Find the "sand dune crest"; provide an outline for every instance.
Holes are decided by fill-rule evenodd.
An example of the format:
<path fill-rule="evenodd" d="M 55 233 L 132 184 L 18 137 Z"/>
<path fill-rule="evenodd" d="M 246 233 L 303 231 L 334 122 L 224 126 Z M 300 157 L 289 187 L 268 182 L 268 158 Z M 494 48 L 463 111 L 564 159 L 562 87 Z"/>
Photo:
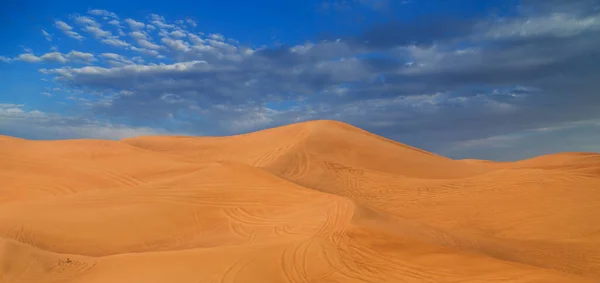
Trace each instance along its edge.
<path fill-rule="evenodd" d="M 335 121 L 311 121 L 231 137 L 141 137 L 115 141 L 89 140 L 37 141 L 0 136 L 0 282 L 598 282 L 600 275 L 600 155 L 591 153 L 568 153 L 551 155 L 515 162 L 496 162 L 476 160 L 453 160 L 384 138 L 347 124 Z"/>

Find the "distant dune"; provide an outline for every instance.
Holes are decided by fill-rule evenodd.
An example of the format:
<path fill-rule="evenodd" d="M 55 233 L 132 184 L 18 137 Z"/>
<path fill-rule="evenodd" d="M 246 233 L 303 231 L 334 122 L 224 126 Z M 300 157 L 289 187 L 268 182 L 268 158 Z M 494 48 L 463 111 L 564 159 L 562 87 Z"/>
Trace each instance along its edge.
<path fill-rule="evenodd" d="M 600 153 L 568 153 L 549 155 L 516 162 L 497 162 L 477 160 L 454 160 L 386 139 L 350 125 L 334 121 L 311 121 L 231 137 L 139 137 L 119 141 L 89 140 L 36 141 L 0 136 L 0 282 L 57 282 L 65 283 L 126 282 L 439 282 L 600 282 Z"/>

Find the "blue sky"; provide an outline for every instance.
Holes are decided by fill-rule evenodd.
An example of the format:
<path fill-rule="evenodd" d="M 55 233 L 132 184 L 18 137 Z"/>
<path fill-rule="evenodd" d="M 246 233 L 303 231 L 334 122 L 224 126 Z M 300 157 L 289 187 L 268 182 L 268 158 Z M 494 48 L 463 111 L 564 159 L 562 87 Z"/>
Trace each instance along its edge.
<path fill-rule="evenodd" d="M 0 52 L 0 134 L 36 139 L 90 138 L 117 139 L 141 135 L 231 135 L 311 119 L 334 119 L 344 121 L 389 138 L 454 158 L 474 158 L 512 160 L 561 151 L 600 151 L 600 84 L 600 3 L 596 0 L 524 0 L 486 1 L 464 0 L 306 0 L 275 1 L 9 1 L 0 2 L 0 30 L 3 37 Z"/>

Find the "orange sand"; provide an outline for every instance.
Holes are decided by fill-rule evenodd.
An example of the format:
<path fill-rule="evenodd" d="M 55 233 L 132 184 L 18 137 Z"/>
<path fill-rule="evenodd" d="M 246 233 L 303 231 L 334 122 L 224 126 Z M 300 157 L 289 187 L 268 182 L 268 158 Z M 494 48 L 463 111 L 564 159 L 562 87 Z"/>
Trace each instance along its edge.
<path fill-rule="evenodd" d="M 312 121 L 231 137 L 142 137 L 117 141 L 87 140 L 33 141 L 0 136 L 0 282 L 178 282 L 600 282 L 600 154 L 568 153 L 545 156 L 513 163 L 470 160 L 453 160 L 385 139 L 349 125 L 332 121 Z"/>

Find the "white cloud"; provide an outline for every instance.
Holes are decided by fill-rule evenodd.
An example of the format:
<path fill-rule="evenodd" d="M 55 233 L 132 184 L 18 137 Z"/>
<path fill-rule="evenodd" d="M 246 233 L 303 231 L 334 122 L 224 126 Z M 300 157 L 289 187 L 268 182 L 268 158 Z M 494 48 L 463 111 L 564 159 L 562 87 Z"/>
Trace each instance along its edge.
<path fill-rule="evenodd" d="M 187 19 L 186 22 L 187 24 L 193 27 L 197 27 L 197 23 L 193 20 L 191 19 Z"/>
<path fill-rule="evenodd" d="M 159 55 L 159 52 L 155 50 L 152 50 L 144 48 L 139 48 L 134 46 L 130 46 L 130 49 L 134 51 L 142 53 L 146 55 L 153 56 L 155 57 Z"/>
<path fill-rule="evenodd" d="M 112 53 L 102 53 L 101 55 L 105 58 L 117 60 L 123 57 L 123 56 L 118 54 Z"/>
<path fill-rule="evenodd" d="M 85 16 L 76 16 L 74 21 L 82 25 L 95 26 L 99 26 L 99 24 L 93 19 L 89 17 Z"/>
<path fill-rule="evenodd" d="M 225 39 L 223 35 L 219 34 L 210 34 L 209 37 L 214 40 L 221 41 L 225 41 Z"/>
<path fill-rule="evenodd" d="M 38 57 L 30 53 L 24 53 L 26 54 L 21 54 L 17 57 L 14 59 L 17 60 L 33 63 L 34 62 L 38 62 L 42 60 Z"/>
<path fill-rule="evenodd" d="M 48 97 L 53 97 L 53 95 L 51 93 L 47 92 L 42 92 L 41 94 Z"/>
<path fill-rule="evenodd" d="M 51 53 L 47 53 L 39 57 L 40 60 L 43 61 L 54 61 L 59 62 L 64 64 L 65 63 L 68 61 L 63 54 L 62 54 L 58 52 L 49 52 Z"/>
<path fill-rule="evenodd" d="M 67 54 L 67 58 L 70 60 L 80 61 L 87 62 L 91 62 L 95 61 L 95 58 L 93 54 L 89 53 L 81 52 L 73 50 Z"/>
<path fill-rule="evenodd" d="M 138 22 L 130 18 L 126 19 L 125 18 L 125 22 L 129 25 L 132 30 L 137 30 L 141 29 L 145 27 L 145 24 L 141 22 Z"/>
<path fill-rule="evenodd" d="M 195 45 L 204 45 L 205 41 L 202 38 L 197 35 L 190 33 L 189 32 L 188 36 L 191 42 Z"/>
<path fill-rule="evenodd" d="M 131 59 L 134 61 L 139 64 L 141 64 L 145 63 L 145 60 L 142 58 L 138 56 L 135 56 Z"/>
<path fill-rule="evenodd" d="M 566 37 L 576 35 L 587 30 L 600 30 L 600 13 L 585 17 L 580 17 L 568 14 L 556 13 L 551 15 L 529 18 L 520 18 L 509 20 L 503 20 L 499 22 L 489 23 L 480 24 L 479 28 L 483 31 L 485 36 L 489 38 L 524 37 L 535 36 L 541 36 L 546 35 L 558 37 Z"/>
<path fill-rule="evenodd" d="M 68 36 L 75 39 L 79 40 L 83 40 L 85 38 L 72 30 L 73 28 L 63 21 L 59 20 L 56 20 L 55 22 L 55 26 Z"/>
<path fill-rule="evenodd" d="M 129 64 L 120 61 L 112 60 L 107 60 L 106 63 L 112 67 L 119 67 L 128 65 Z"/>
<path fill-rule="evenodd" d="M 57 20 L 55 22 L 55 26 L 60 29 L 63 30 L 72 30 L 73 28 L 63 21 Z"/>
<path fill-rule="evenodd" d="M 103 139 L 116 140 L 138 136 L 161 135 L 185 135 L 182 133 L 174 133 L 160 128 L 140 127 L 133 127 L 120 124 L 111 123 L 95 119 L 89 119 L 72 116 L 63 116 L 55 114 L 43 112 L 38 110 L 26 110 L 23 105 L 9 104 L 0 104 L 0 132 L 11 135 L 32 138 L 46 138 L 50 137 L 58 139 L 85 138 Z"/>
<path fill-rule="evenodd" d="M 52 41 L 52 37 L 48 32 L 43 29 L 41 31 L 44 36 L 45 37 L 47 41 Z"/>
<path fill-rule="evenodd" d="M 103 16 L 118 19 L 118 17 L 114 12 L 110 12 L 106 10 L 98 9 L 93 9 L 88 11 L 89 14 L 97 16 Z"/>
<path fill-rule="evenodd" d="M 137 41 L 139 46 L 144 47 L 142 48 L 153 49 L 160 49 L 160 46 L 149 41 L 145 39 L 141 39 Z"/>
<path fill-rule="evenodd" d="M 109 64 L 113 66 L 122 66 L 126 65 L 135 64 L 134 62 L 130 60 L 119 54 L 111 53 L 104 53 L 100 54 L 106 59 L 107 59 Z"/>
<path fill-rule="evenodd" d="M 102 77 L 109 78 L 116 78 L 133 75 L 138 76 L 160 74 L 167 74 L 184 73 L 192 71 L 201 72 L 208 72 L 214 69 L 209 64 L 204 61 L 189 61 L 170 64 L 140 65 L 130 65 L 122 67 L 106 68 L 95 66 L 88 66 L 80 68 L 62 68 L 47 70 L 45 69 L 39 70 L 43 73 L 53 73 L 65 80 L 71 80 L 76 79 L 79 77 L 98 78 Z"/>
<path fill-rule="evenodd" d="M 143 32 L 139 31 L 134 31 L 129 33 L 132 38 L 137 39 L 147 39 L 146 33 L 145 35 Z"/>
<path fill-rule="evenodd" d="M 559 131 L 569 129 L 585 126 L 596 126 L 596 127 L 600 126 L 600 119 L 593 119 L 591 120 L 585 120 L 573 122 L 569 122 L 555 125 L 546 127 L 537 128 L 530 130 L 531 132 L 542 133 Z"/>
<path fill-rule="evenodd" d="M 59 52 L 50 52 L 42 55 L 38 57 L 32 53 L 27 53 L 21 54 L 14 59 L 31 63 L 40 62 L 57 62 L 65 64 L 70 61 L 77 62 L 84 62 L 88 63 L 94 61 L 95 59 L 93 54 L 81 52 L 73 50 L 67 54 L 63 54 Z"/>
<path fill-rule="evenodd" d="M 29 111 L 25 109 L 23 104 L 0 104 L 0 123 L 8 121 L 12 119 L 26 118 L 41 118 L 45 116 L 45 113 L 35 110 Z"/>
<path fill-rule="evenodd" d="M 206 41 L 212 46 L 219 49 L 224 51 L 233 52 L 237 50 L 238 49 L 234 46 L 224 42 L 215 40 L 213 39 L 207 39 Z"/>
<path fill-rule="evenodd" d="M 181 38 L 186 37 L 186 33 L 180 30 L 177 30 L 172 32 L 171 31 L 170 36 Z"/>
<path fill-rule="evenodd" d="M 4 56 L 0 56 L 0 62 L 9 63 L 13 60 L 12 59 Z"/>
<path fill-rule="evenodd" d="M 161 99 L 167 103 L 172 104 L 184 102 L 184 100 L 179 96 L 175 94 L 171 93 L 166 93 L 161 96 Z"/>
<path fill-rule="evenodd" d="M 120 22 L 117 20 L 112 20 L 108 22 L 108 24 L 113 25 L 119 27 L 120 27 Z"/>
<path fill-rule="evenodd" d="M 92 34 L 97 38 L 104 38 L 111 37 L 112 35 L 111 33 L 100 28 L 96 26 L 88 26 L 84 29 L 88 32 Z"/>
<path fill-rule="evenodd" d="M 154 14 L 152 14 L 150 15 L 151 23 L 154 25 L 160 28 L 175 28 L 175 25 L 171 24 L 167 24 L 164 17 Z"/>
<path fill-rule="evenodd" d="M 102 42 L 103 43 L 113 46 L 118 47 L 127 47 L 131 45 L 117 38 L 113 38 L 115 37 L 111 38 L 103 39 Z"/>
<path fill-rule="evenodd" d="M 175 40 L 168 38 L 162 38 L 161 40 L 165 45 L 174 50 L 183 52 L 187 52 L 191 49 L 190 48 L 188 43 L 183 41 L 184 40 Z"/>
<path fill-rule="evenodd" d="M 80 23 L 87 24 L 84 30 L 94 35 L 97 39 L 101 39 L 102 43 L 117 47 L 124 47 L 129 46 L 129 44 L 121 40 L 116 36 L 113 36 L 111 32 L 104 30 L 92 19 L 88 17 L 78 17 L 76 18 Z"/>

